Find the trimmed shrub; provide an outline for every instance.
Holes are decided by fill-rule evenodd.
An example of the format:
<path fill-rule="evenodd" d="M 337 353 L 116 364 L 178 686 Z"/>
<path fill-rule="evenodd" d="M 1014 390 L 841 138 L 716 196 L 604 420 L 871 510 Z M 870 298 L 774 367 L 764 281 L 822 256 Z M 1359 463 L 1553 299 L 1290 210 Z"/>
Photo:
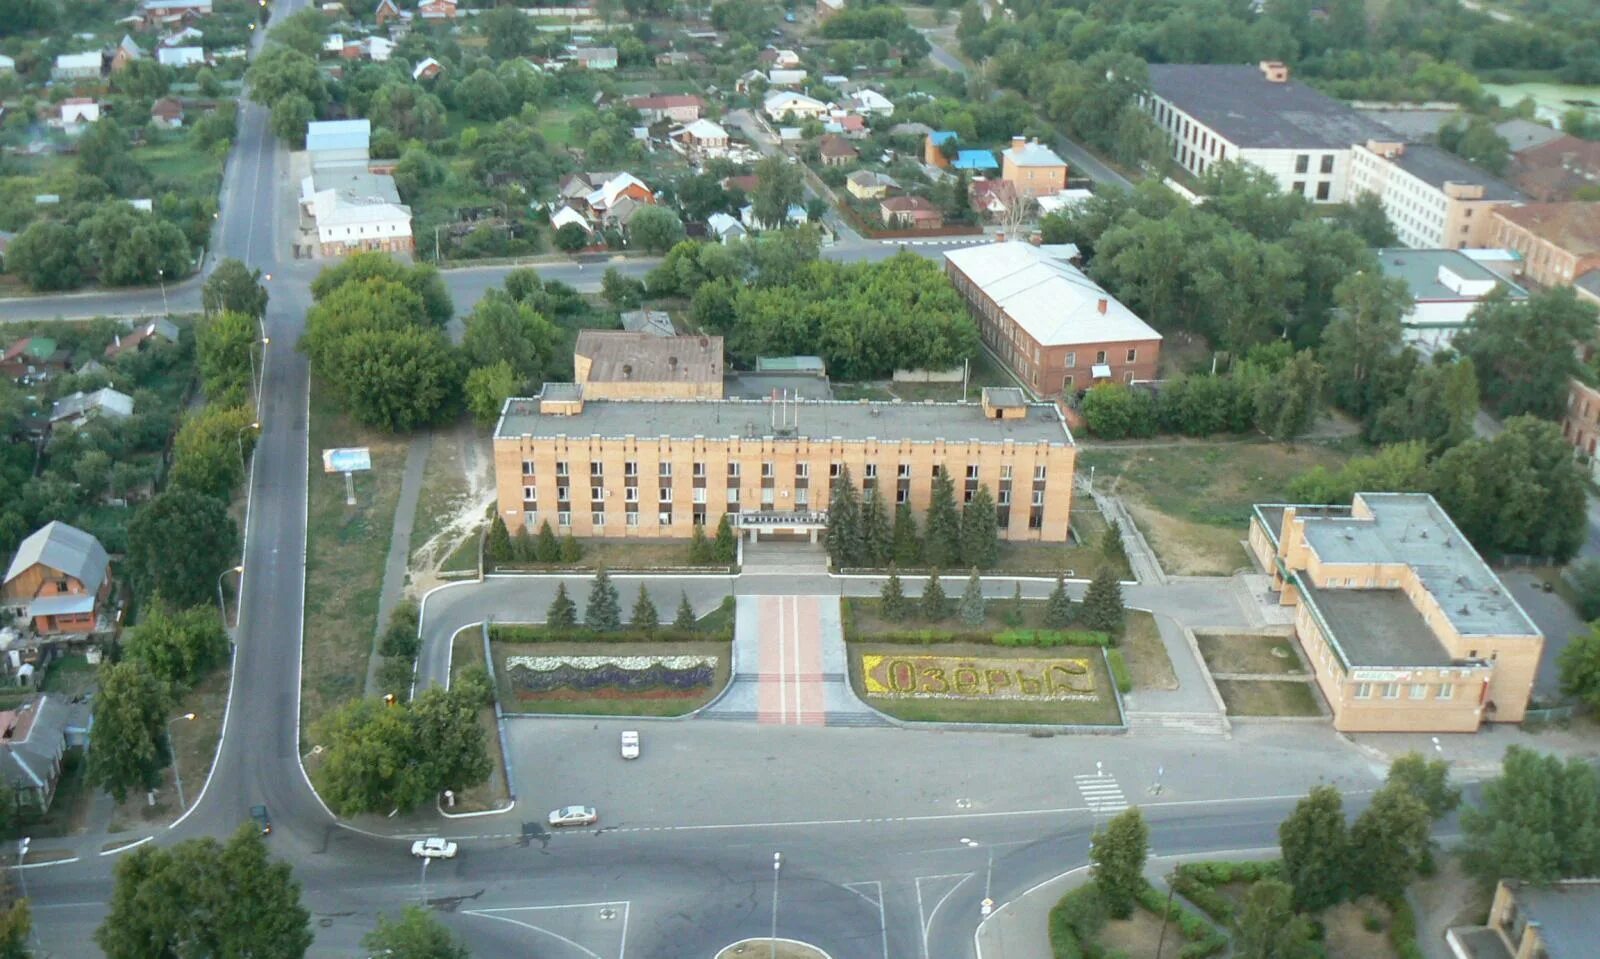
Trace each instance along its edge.
<path fill-rule="evenodd" d="M 1107 917 L 1106 907 L 1098 889 L 1091 881 L 1064 895 L 1049 914 L 1049 934 L 1054 959 L 1085 959 L 1089 953 L 1082 945 L 1087 942 L 1093 948 L 1093 939 L 1103 926 Z"/>
<path fill-rule="evenodd" d="M 1126 694 L 1132 691 L 1133 685 L 1128 667 L 1120 650 L 1113 648 L 1106 650 L 1106 659 L 1112 675 L 1118 689 L 1121 693 Z"/>
<path fill-rule="evenodd" d="M 1417 941 L 1416 918 L 1409 902 L 1402 896 L 1388 902 L 1392 917 L 1388 931 L 1388 937 L 1399 959 L 1422 959 L 1423 953 Z"/>

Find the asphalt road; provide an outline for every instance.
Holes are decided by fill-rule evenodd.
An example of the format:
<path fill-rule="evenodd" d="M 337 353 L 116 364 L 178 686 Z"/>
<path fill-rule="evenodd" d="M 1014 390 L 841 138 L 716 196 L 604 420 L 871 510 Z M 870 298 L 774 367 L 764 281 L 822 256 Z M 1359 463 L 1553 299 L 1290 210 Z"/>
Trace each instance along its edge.
<path fill-rule="evenodd" d="M 1094 817 L 1060 771 L 1008 758 L 1005 770 L 1035 768 L 1026 783 L 987 765 L 986 755 L 1022 756 L 1033 741 L 993 735 L 816 730 L 804 741 L 763 727 L 683 723 L 649 739 L 652 752 L 637 766 L 602 765 L 591 751 L 600 723 L 523 723 L 516 735 L 519 805 L 510 815 L 421 825 L 462 837 L 462 856 L 422 871 L 400 838 L 384 838 L 334 820 L 310 789 L 300 763 L 299 678 L 304 592 L 308 369 L 295 349 L 316 265 L 289 260 L 282 227 L 294 222 L 285 151 L 268 134 L 264 109 L 246 105 L 224 185 L 216 249 L 271 274 L 261 436 L 251 474 L 234 686 L 217 762 L 190 814 L 156 843 L 234 832 L 253 803 L 267 803 L 274 818 L 273 851 L 293 865 L 315 917 L 313 956 L 355 956 L 376 915 L 422 898 L 482 956 L 693 957 L 775 926 L 781 935 L 815 941 L 840 959 L 930 959 L 970 953 L 980 878 L 998 901 L 1083 862 Z M 1285 799 L 1248 799 L 1242 783 L 1271 781 L 1281 762 L 1247 777 L 1230 768 L 1270 753 L 1215 741 L 1193 763 L 1211 776 L 1184 804 L 1151 809 L 1159 852 L 1258 844 L 1288 807 Z M 93 956 L 92 931 L 104 917 L 114 856 L 28 870 L 42 956 Z M 25 300 L 0 305 L 5 319 L 155 310 L 160 290 Z M 604 789 L 616 802 L 600 828 L 548 835 L 538 825 L 544 808 Z M 459 309 L 465 309 L 509 267 L 448 272 Z M 1099 751 L 1139 756 L 1139 740 L 1059 740 L 1079 770 Z M 543 266 L 540 273 L 593 288 L 598 266 Z M 1361 763 L 1347 753 L 1333 759 L 1352 788 L 1366 788 Z M 851 259 L 891 256 L 894 245 L 867 244 L 828 252 Z M 165 291 L 172 309 L 198 308 L 194 282 Z M 794 590 L 807 584 L 779 579 L 757 589 Z M 1146 740 L 1146 745 L 1182 751 L 1181 739 Z M 874 755 L 894 755 L 883 771 L 871 770 Z M 961 802 L 957 788 L 994 796 Z M 284 0 L 275 12 L 286 15 L 301 3 Z M 650 264 L 628 261 L 635 276 Z"/>

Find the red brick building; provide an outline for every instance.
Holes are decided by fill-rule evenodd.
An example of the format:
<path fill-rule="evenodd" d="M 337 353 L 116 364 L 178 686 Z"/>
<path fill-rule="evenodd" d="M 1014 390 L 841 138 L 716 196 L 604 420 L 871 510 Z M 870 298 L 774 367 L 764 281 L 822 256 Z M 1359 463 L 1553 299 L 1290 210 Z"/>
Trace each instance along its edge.
<path fill-rule="evenodd" d="M 1102 382 L 1132 382 L 1156 379 L 1162 336 L 1078 269 L 1031 244 L 1011 241 L 955 250 L 945 254 L 947 273 L 956 289 L 968 302 L 986 346 L 1025 384 L 1040 396 L 1072 394 Z"/>

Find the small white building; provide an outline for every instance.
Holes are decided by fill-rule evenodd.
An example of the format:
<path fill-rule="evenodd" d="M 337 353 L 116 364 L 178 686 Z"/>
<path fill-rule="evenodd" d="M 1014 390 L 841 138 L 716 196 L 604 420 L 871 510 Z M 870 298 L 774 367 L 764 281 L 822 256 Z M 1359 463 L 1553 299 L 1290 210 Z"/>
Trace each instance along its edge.
<path fill-rule="evenodd" d="M 15 73 L 15 60 L 11 57 L 0 54 L 0 73 Z"/>
<path fill-rule="evenodd" d="M 809 221 L 809 216 L 805 208 L 799 204 L 789 205 L 784 224 L 766 224 L 759 221 L 754 214 L 753 204 L 747 204 L 740 210 L 740 221 L 749 231 L 759 231 L 765 229 L 776 229 L 786 226 L 792 226 L 803 225 Z"/>
<path fill-rule="evenodd" d="M 1402 319 L 1405 341 L 1426 354 L 1448 347 L 1456 334 L 1470 325 L 1469 318 L 1482 299 L 1499 288 L 1513 302 L 1525 301 L 1529 294 L 1521 287 L 1504 279 L 1460 250 L 1448 249 L 1394 249 L 1376 250 L 1383 276 L 1404 281 L 1411 295 L 1414 304 Z"/>
<path fill-rule="evenodd" d="M 689 148 L 706 151 L 724 151 L 729 146 L 730 138 L 728 132 L 721 126 L 713 121 L 702 118 L 670 133 L 671 138 Z"/>
<path fill-rule="evenodd" d="M 813 119 L 823 117 L 828 111 L 828 106 L 821 101 L 807 95 L 793 91 L 780 90 L 768 92 L 763 101 L 763 112 L 775 122 L 791 115 L 798 119 Z"/>
<path fill-rule="evenodd" d="M 56 57 L 51 74 L 53 80 L 66 81 L 98 78 L 101 74 L 103 61 L 102 55 L 98 50 L 84 53 L 63 54 Z"/>
<path fill-rule="evenodd" d="M 161 65 L 179 69 L 206 64 L 204 48 L 196 46 L 186 46 L 184 47 L 162 47 L 157 50 L 157 60 Z"/>
<path fill-rule="evenodd" d="M 718 242 L 724 244 L 743 239 L 748 235 L 748 231 L 740 221 L 727 213 L 718 212 L 710 215 L 707 220 L 707 228 L 710 235 L 716 238 Z"/>
<path fill-rule="evenodd" d="M 593 234 L 593 227 L 585 216 L 569 205 L 564 205 L 550 216 L 551 230 L 558 230 L 564 226 L 571 224 L 579 226 L 587 233 Z"/>
<path fill-rule="evenodd" d="M 331 190 L 318 193 L 313 202 L 316 230 L 320 253 L 324 256 L 338 256 L 361 251 L 411 252 L 414 248 L 409 207 L 375 197 L 346 198 Z"/>
<path fill-rule="evenodd" d="M 767 77 L 769 86 L 778 87 L 792 87 L 799 86 L 805 83 L 808 75 L 807 71 L 803 69 L 773 69 L 768 72 Z"/>
<path fill-rule="evenodd" d="M 108 387 L 90 393 L 76 392 L 53 403 L 49 419 L 52 427 L 64 424 L 79 425 L 99 415 L 121 420 L 130 416 L 134 413 L 134 397 Z"/>
<path fill-rule="evenodd" d="M 70 98 L 59 103 L 58 125 L 69 128 L 88 123 L 95 123 L 100 119 L 101 107 L 97 101 L 89 98 Z"/>
<path fill-rule="evenodd" d="M 367 119 L 333 121 L 313 121 L 307 125 L 306 149 L 313 167 L 327 163 L 366 162 L 370 157 L 371 122 Z"/>
<path fill-rule="evenodd" d="M 861 89 L 852 94 L 846 102 L 846 108 L 852 112 L 863 115 L 888 117 L 893 115 L 895 108 L 894 103 L 881 93 L 872 89 Z"/>

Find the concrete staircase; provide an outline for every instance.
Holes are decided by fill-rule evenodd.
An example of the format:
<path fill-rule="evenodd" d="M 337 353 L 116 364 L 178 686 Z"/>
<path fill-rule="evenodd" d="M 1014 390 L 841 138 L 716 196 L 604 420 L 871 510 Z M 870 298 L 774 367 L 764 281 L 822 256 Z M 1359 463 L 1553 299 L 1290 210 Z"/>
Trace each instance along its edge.
<path fill-rule="evenodd" d="M 1231 725 L 1225 715 L 1214 713 L 1186 712 L 1129 712 L 1128 719 L 1130 732 L 1193 735 L 1210 735 L 1231 736 Z"/>

